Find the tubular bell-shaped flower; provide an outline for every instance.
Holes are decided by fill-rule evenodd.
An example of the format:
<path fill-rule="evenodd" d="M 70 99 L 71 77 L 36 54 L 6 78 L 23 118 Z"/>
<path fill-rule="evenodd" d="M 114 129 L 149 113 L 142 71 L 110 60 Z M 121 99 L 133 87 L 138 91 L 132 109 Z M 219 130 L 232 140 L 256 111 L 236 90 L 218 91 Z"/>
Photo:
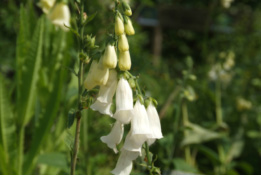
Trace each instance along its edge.
<path fill-rule="evenodd" d="M 103 136 L 100 138 L 102 142 L 106 143 L 109 148 L 113 149 L 113 150 L 116 154 L 118 151 L 116 147 L 116 145 L 120 143 L 124 132 L 124 125 L 118 121 L 116 121 L 111 131 L 107 136 Z"/>
<path fill-rule="evenodd" d="M 127 35 L 134 35 L 135 34 L 135 30 L 134 29 L 130 18 L 129 17 L 125 17 L 127 18 L 127 22 L 124 24 L 125 32 Z"/>
<path fill-rule="evenodd" d="M 120 70 L 122 71 L 126 71 L 131 69 L 131 60 L 129 51 L 124 51 L 126 52 L 119 52 L 119 63 L 118 65 Z"/>
<path fill-rule="evenodd" d="M 111 68 L 115 68 L 117 64 L 117 57 L 115 49 L 113 45 L 107 45 L 107 46 L 104 53 L 103 58 L 103 63 L 104 67 Z"/>
<path fill-rule="evenodd" d="M 132 115 L 131 111 L 133 108 L 133 97 L 132 90 L 127 80 L 123 78 L 121 78 L 118 83 L 116 91 L 116 111 L 113 117 L 114 118 L 124 124 L 128 124 L 130 121 L 132 117 Z"/>
<path fill-rule="evenodd" d="M 109 77 L 106 85 L 100 87 L 100 88 L 99 92 L 98 97 L 94 103 L 90 106 L 94 111 L 98 111 L 103 114 L 108 114 L 106 115 L 112 116 L 112 113 L 110 109 L 112 103 L 112 99 L 115 93 L 117 85 L 117 72 L 113 69 L 109 71 Z"/>
<path fill-rule="evenodd" d="M 129 46 L 127 38 L 125 34 L 121 34 L 123 35 L 120 35 L 118 44 L 118 48 L 120 52 L 128 51 L 129 50 Z"/>
<path fill-rule="evenodd" d="M 111 172 L 112 174 L 117 175 L 129 175 L 131 173 L 132 167 L 132 161 L 136 159 L 139 155 L 139 152 L 134 152 L 123 149 L 121 149 L 121 153 L 117 162 L 116 166 Z"/>
<path fill-rule="evenodd" d="M 151 131 L 152 132 L 151 139 L 150 137 L 147 141 L 149 145 L 153 144 L 157 138 L 158 139 L 163 138 L 163 135 L 162 134 L 160 121 L 158 113 L 155 107 L 152 103 L 150 103 L 146 110 L 147 112 L 148 117 Z"/>
<path fill-rule="evenodd" d="M 56 4 L 54 8 L 51 12 L 49 16 L 49 17 L 53 24 L 58 26 L 62 28 L 63 30 L 68 31 L 68 28 L 65 27 L 65 25 L 68 26 L 70 26 L 70 13 L 68 5 L 67 5 L 63 3 L 60 3 Z"/>
<path fill-rule="evenodd" d="M 37 5 L 41 8 L 42 8 L 43 11 L 46 15 L 48 13 L 53 6 L 55 2 L 55 0 L 40 0 L 40 1 Z"/>
<path fill-rule="evenodd" d="M 107 82 L 109 77 L 109 69 L 103 66 L 102 59 L 100 59 L 100 60 L 93 75 L 93 78 L 94 82 L 101 86 L 106 85 Z"/>
<path fill-rule="evenodd" d="M 151 138 L 152 135 L 150 127 L 149 121 L 146 110 L 144 104 L 143 106 L 139 100 L 135 103 L 134 109 L 132 111 L 132 115 L 131 126 L 131 130 L 125 141 L 124 146 L 124 148 L 130 151 L 137 151 L 140 149 L 141 149 L 143 143 L 150 138 Z"/>
<path fill-rule="evenodd" d="M 93 77 L 95 73 L 96 68 L 97 70 L 98 62 L 95 60 L 93 60 L 91 64 L 90 69 L 84 82 L 84 87 L 89 90 L 93 89 L 97 84 L 94 80 Z"/>

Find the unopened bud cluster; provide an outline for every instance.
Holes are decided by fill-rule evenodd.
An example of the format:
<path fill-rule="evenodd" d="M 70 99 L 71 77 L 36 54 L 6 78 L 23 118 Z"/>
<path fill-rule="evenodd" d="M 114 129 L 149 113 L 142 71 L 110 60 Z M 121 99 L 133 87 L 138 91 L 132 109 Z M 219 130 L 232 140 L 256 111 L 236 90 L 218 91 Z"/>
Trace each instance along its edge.
<path fill-rule="evenodd" d="M 115 42 L 109 42 L 106 47 L 99 61 L 93 60 L 90 67 L 89 72 L 84 82 L 84 85 L 87 90 L 91 90 L 97 86 L 100 86 L 98 95 L 94 102 L 90 107 L 90 108 L 103 114 L 108 115 L 113 118 L 115 122 L 110 133 L 108 135 L 100 137 L 102 142 L 103 142 L 116 153 L 118 153 L 117 145 L 121 142 L 124 134 L 124 125 L 130 124 L 131 126 L 120 151 L 121 153 L 115 168 L 111 173 L 117 175 L 129 175 L 132 169 L 132 161 L 142 154 L 142 145 L 146 142 L 150 145 L 154 143 L 156 139 L 162 138 L 161 126 L 159 116 L 155 106 L 156 102 L 153 98 L 149 98 L 144 102 L 142 94 L 136 93 L 137 96 L 133 96 L 133 90 L 137 88 L 137 77 L 132 76 L 127 70 L 131 70 L 131 61 L 128 41 L 126 35 L 133 35 L 135 32 L 129 17 L 132 13 L 128 4 L 124 2 L 121 2 L 122 12 L 115 10 L 115 35 L 117 35 L 118 43 L 118 63 L 119 72 L 116 71 L 117 63 L 117 54 L 115 46 Z M 114 96 L 116 100 L 116 110 L 115 112 L 111 110 Z"/>

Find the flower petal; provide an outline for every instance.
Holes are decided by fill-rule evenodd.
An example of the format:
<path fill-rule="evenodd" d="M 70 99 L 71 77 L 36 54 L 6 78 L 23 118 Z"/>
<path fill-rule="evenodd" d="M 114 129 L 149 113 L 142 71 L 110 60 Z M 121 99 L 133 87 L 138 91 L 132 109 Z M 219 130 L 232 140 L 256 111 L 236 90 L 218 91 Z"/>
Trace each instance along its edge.
<path fill-rule="evenodd" d="M 116 154 L 118 152 L 116 146 L 118 144 L 119 144 L 122 138 L 124 131 L 124 125 L 121 123 L 117 121 L 116 121 L 111 131 L 107 136 L 103 136 L 100 138 L 102 142 L 106 143 L 109 148 L 113 149 Z"/>
<path fill-rule="evenodd" d="M 136 159 L 139 155 L 139 152 L 134 152 L 123 149 L 122 148 L 120 156 L 117 162 L 116 166 L 111 172 L 112 174 L 117 175 L 129 175 L 131 173 L 132 167 L 132 161 Z"/>
<path fill-rule="evenodd" d="M 112 113 L 110 109 L 112 104 L 113 103 L 103 103 L 98 100 L 97 100 L 89 107 L 95 111 L 98 111 L 103 114 L 108 115 L 112 117 L 113 114 Z"/>

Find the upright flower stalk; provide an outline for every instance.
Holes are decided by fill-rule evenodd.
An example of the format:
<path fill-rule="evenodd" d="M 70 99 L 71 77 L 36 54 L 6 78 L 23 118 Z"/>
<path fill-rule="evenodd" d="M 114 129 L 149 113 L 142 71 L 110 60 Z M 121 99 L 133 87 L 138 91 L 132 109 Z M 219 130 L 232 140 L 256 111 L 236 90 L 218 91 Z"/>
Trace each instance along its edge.
<path fill-rule="evenodd" d="M 152 153 L 149 152 L 149 146 L 153 144 L 155 140 L 163 137 L 161 130 L 160 120 L 156 108 L 156 100 L 143 94 L 138 83 L 138 78 L 127 71 L 131 69 L 131 59 L 127 35 L 134 35 L 135 33 L 130 17 L 132 13 L 130 6 L 126 2 L 115 0 L 114 17 L 114 28 L 113 35 L 110 35 L 99 59 L 93 59 L 91 56 L 91 50 L 97 47 L 94 45 L 95 39 L 90 36 L 84 37 L 84 10 L 83 1 L 81 0 L 80 7 L 80 15 L 78 23 L 79 53 L 79 70 L 77 74 L 78 78 L 78 108 L 75 114 L 76 122 L 76 129 L 73 150 L 71 156 L 71 175 L 75 175 L 75 171 L 79 146 L 79 140 L 81 120 L 81 110 L 89 108 L 100 113 L 111 117 L 114 123 L 110 132 L 99 139 L 116 153 L 121 152 L 115 168 L 110 173 L 117 175 L 130 175 L 132 168 L 132 163 L 137 157 L 142 155 L 142 149 L 145 149 L 147 160 L 147 170 L 152 174 L 160 174 L 159 168 L 155 167 Z M 124 131 L 124 125 L 131 124 L 127 137 L 124 140 L 122 148 L 118 146 L 123 139 Z M 91 63 L 88 73 L 83 83 L 83 72 L 85 62 Z M 115 95 L 116 111 L 114 112 L 111 108 L 113 101 Z M 92 101 L 94 95 L 96 98 Z M 85 88 L 84 93 L 82 87 Z M 85 50 L 87 44 L 87 51 Z"/>

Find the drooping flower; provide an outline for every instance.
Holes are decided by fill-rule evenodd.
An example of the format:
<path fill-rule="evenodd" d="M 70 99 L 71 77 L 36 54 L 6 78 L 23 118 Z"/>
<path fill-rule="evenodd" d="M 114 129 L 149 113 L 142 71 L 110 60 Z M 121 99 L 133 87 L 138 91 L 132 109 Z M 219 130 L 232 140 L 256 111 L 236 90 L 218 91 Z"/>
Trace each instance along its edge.
<path fill-rule="evenodd" d="M 118 151 L 116 147 L 117 144 L 119 144 L 122 138 L 124 131 L 124 125 L 118 121 L 116 121 L 111 131 L 107 136 L 103 136 L 100 138 L 102 142 L 106 143 L 109 148 L 113 149 L 113 150 L 116 154 Z"/>
<path fill-rule="evenodd" d="M 42 7 L 43 12 L 46 14 L 48 14 L 50 10 L 53 6 L 55 2 L 55 0 L 39 0 L 41 1 L 37 4 L 41 9 Z"/>
<path fill-rule="evenodd" d="M 93 79 L 95 82 L 96 83 L 101 86 L 107 85 L 105 84 L 107 83 L 109 76 L 109 69 L 103 66 L 103 61 L 101 58 L 100 60 L 93 75 Z"/>
<path fill-rule="evenodd" d="M 126 71 L 131 69 L 131 60 L 129 51 L 124 51 L 126 52 L 119 52 L 119 61 L 118 65 L 120 70 L 122 71 Z"/>
<path fill-rule="evenodd" d="M 114 118 L 124 124 L 128 124 L 130 121 L 132 117 L 132 115 L 131 111 L 133 108 L 133 97 L 132 90 L 127 80 L 123 78 L 121 78 L 118 83 L 116 91 L 116 111 L 112 118 Z"/>
<path fill-rule="evenodd" d="M 117 175 L 129 175 L 131 172 L 132 168 L 133 164 L 132 166 L 132 161 L 136 159 L 139 155 L 139 152 L 134 152 L 123 149 L 121 149 L 121 153 L 117 162 L 116 166 L 111 172 L 112 174 Z"/>
<path fill-rule="evenodd" d="M 129 17 L 125 17 L 127 18 L 127 22 L 124 24 L 125 32 L 127 35 L 134 35 L 135 34 L 135 30 L 134 29 L 131 21 Z"/>
<path fill-rule="evenodd" d="M 67 5 L 63 3 L 59 3 L 55 5 L 54 9 L 50 12 L 49 17 L 53 24 L 62 28 L 63 30 L 68 31 L 68 28 L 65 27 L 65 25 L 68 26 L 70 26 L 70 13 L 68 5 Z"/>
<path fill-rule="evenodd" d="M 158 139 L 163 138 L 159 116 L 155 106 L 151 103 L 150 102 L 149 106 L 148 106 L 146 111 L 148 116 L 150 127 L 152 134 L 151 139 L 150 137 L 147 141 L 149 145 L 153 144 L 157 138 Z"/>
<path fill-rule="evenodd" d="M 86 78 L 84 82 L 84 87 L 89 90 L 93 89 L 96 85 L 97 87 L 97 83 L 94 81 L 93 77 L 95 73 L 95 69 L 96 70 L 98 66 L 98 62 L 95 60 L 93 60 L 90 67 L 89 71 Z"/>
<path fill-rule="evenodd" d="M 128 51 L 129 50 L 129 46 L 127 38 L 125 34 L 121 34 L 123 35 L 120 35 L 118 43 L 118 48 L 120 52 Z"/>
<path fill-rule="evenodd" d="M 124 146 L 125 149 L 131 151 L 137 151 L 141 149 L 143 143 L 147 140 L 152 137 L 152 133 L 150 127 L 150 125 L 147 113 L 144 105 L 138 100 L 137 100 L 134 107 L 132 111 L 132 116 L 133 114 L 131 121 L 131 130 L 125 141 Z"/>
<path fill-rule="evenodd" d="M 124 25 L 122 20 L 120 16 L 118 16 L 121 14 L 118 14 L 117 16 L 116 14 L 115 21 L 115 34 L 118 35 L 122 35 L 124 32 Z"/>
<path fill-rule="evenodd" d="M 103 63 L 104 67 L 111 68 L 115 68 L 117 64 L 117 57 L 115 49 L 113 45 L 107 45 L 107 46 L 104 53 L 103 58 Z"/>
<path fill-rule="evenodd" d="M 94 111 L 98 111 L 103 114 L 105 114 L 111 116 L 113 115 L 110 109 L 112 104 L 112 99 L 115 93 L 117 85 L 117 72 L 113 69 L 109 71 L 109 77 L 106 85 L 100 87 L 99 93 L 97 98 L 95 102 L 90 106 Z"/>

